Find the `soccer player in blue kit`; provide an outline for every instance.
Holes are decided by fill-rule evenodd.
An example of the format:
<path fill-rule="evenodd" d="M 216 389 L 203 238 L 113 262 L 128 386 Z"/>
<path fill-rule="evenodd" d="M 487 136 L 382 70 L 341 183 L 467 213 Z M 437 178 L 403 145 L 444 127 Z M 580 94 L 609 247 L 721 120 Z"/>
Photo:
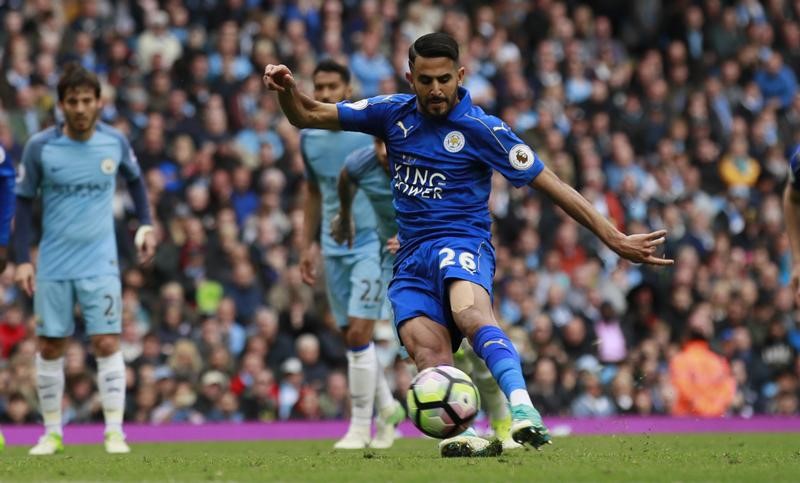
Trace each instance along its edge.
<path fill-rule="evenodd" d="M 388 156 L 385 144 L 381 139 L 376 137 L 373 147 L 367 147 L 356 150 L 348 156 L 341 171 L 338 182 L 339 204 L 339 212 L 331 224 L 331 234 L 338 243 L 352 245 L 354 234 L 353 214 L 351 209 L 353 200 L 359 191 L 363 192 L 374 210 L 376 217 L 378 235 L 381 242 L 381 262 L 382 278 L 387 286 L 391 280 L 396 251 L 399 247 L 396 236 L 398 230 L 389 173 Z M 481 406 L 489 416 L 494 433 L 502 442 L 502 450 L 522 448 L 510 437 L 511 419 L 507 400 L 485 364 L 465 341 L 454 356 L 454 365 L 471 376 L 480 393 Z M 472 427 L 465 435 L 440 441 L 442 453 L 447 453 L 452 443 L 460 441 L 466 437 L 477 438 L 477 435 Z M 387 307 L 381 319 L 392 319 L 391 308 Z M 473 446 L 487 444 L 476 441 Z M 405 360 L 407 355 L 401 354 Z"/>
<path fill-rule="evenodd" d="M 10 236 L 11 221 L 14 215 L 15 197 L 14 193 L 15 177 L 15 171 L 13 161 L 2 145 L 0 145 L 0 275 L 4 272 L 7 264 L 8 256 L 8 247 Z M 0 452 L 4 449 L 5 442 L 2 433 L 0 433 Z"/>
<path fill-rule="evenodd" d="M 339 208 L 337 181 L 339 172 L 348 155 L 359 148 L 372 145 L 372 137 L 356 132 L 304 129 L 301 133 L 301 151 L 307 174 L 308 200 L 304 208 L 304 244 L 300 264 L 301 275 L 304 282 L 312 286 L 316 281 L 316 272 L 320 244 L 322 249 L 329 302 L 336 322 L 343 331 L 347 347 L 348 371 L 348 385 L 351 398 L 351 420 L 347 433 L 333 446 L 337 449 L 389 448 L 394 442 L 394 426 L 405 417 L 402 405 L 394 399 L 383 372 L 380 368 L 372 340 L 375 320 L 379 318 L 386 289 L 380 278 L 379 240 L 375 230 L 375 213 L 362 193 L 353 202 L 357 221 L 352 246 L 336 244 L 328 229 Z M 316 67 L 313 74 L 314 96 L 316 100 L 328 103 L 347 99 L 350 94 L 350 73 L 346 67 L 331 60 L 323 60 Z M 375 438 L 371 437 L 371 423 L 375 408 L 377 412 Z"/>
<path fill-rule="evenodd" d="M 466 70 L 458 64 L 458 46 L 453 38 L 440 32 L 420 36 L 409 48 L 409 73 L 405 74 L 415 95 L 394 94 L 332 105 L 315 101 L 298 90 L 290 70 L 284 65 L 266 65 L 263 82 L 278 93 L 278 100 L 289 121 L 296 126 L 361 131 L 384 139 L 389 155 L 400 244 L 389 294 L 401 340 L 419 369 L 454 363 L 452 353 L 466 336 L 477 354 L 482 358 L 510 402 L 513 422 L 511 432 L 514 441 L 539 448 L 551 438 L 527 391 L 517 351 L 494 318 L 491 301 L 494 255 L 490 231 L 491 219 L 488 207 L 492 170 L 497 170 L 516 187 L 528 185 L 546 194 L 568 214 L 590 230 L 619 255 L 633 262 L 668 266 L 673 261 L 656 256 L 656 250 L 665 240 L 665 231 L 631 235 L 621 233 L 570 186 L 560 180 L 506 124 L 473 105 L 468 92 L 460 86 Z M 470 438 L 454 446 L 454 454 L 465 454 L 472 450 Z"/>
<path fill-rule="evenodd" d="M 74 332 L 73 310 L 75 303 L 79 304 L 97 363 L 98 387 L 105 420 L 105 451 L 118 454 L 131 452 L 122 430 L 126 385 L 125 366 L 120 347 L 121 319 L 121 287 L 112 206 L 117 174 L 125 178 L 140 224 L 135 237 L 140 263 L 148 263 L 154 255 L 156 246 L 144 182 L 134 154 L 126 138 L 114 128 L 97 121 L 101 106 L 99 81 L 94 74 L 75 64 L 66 66 L 57 86 L 59 105 L 65 117 L 64 125 L 54 126 L 37 133 L 26 143 L 19 168 L 14 244 L 17 267 L 14 279 L 28 295 L 33 297 L 37 322 L 38 350 L 36 358 L 36 378 L 39 402 L 46 431 L 30 451 L 30 455 L 49 455 L 63 452 L 61 408 L 64 390 L 64 356 L 67 340 Z M 35 268 L 29 257 L 33 228 L 33 201 L 38 195 L 42 198 L 42 235 Z"/>

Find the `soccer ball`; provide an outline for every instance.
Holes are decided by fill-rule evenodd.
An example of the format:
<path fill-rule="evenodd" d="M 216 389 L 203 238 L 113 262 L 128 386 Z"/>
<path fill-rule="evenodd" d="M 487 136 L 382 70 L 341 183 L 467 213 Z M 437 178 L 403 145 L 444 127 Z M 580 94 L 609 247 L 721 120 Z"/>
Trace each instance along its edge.
<path fill-rule="evenodd" d="M 418 429 L 428 436 L 441 439 L 449 438 L 462 432 L 470 426 L 480 408 L 479 393 L 469 376 L 455 367 L 443 365 L 424 369 L 412 381 L 407 396 L 407 403 L 410 418 Z"/>

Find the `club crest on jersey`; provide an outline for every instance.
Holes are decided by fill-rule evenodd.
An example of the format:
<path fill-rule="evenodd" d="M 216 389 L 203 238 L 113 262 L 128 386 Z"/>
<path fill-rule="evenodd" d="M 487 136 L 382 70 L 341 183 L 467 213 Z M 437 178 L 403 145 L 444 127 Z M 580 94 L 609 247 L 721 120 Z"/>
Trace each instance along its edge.
<path fill-rule="evenodd" d="M 517 170 L 525 170 L 531 167 L 534 163 L 535 157 L 530 147 L 524 144 L 516 144 L 509 152 L 509 161 L 512 167 Z"/>
<path fill-rule="evenodd" d="M 367 107 L 369 103 L 369 99 L 364 99 L 354 102 L 346 103 L 345 106 L 351 109 L 356 110 L 363 110 Z"/>
<path fill-rule="evenodd" d="M 465 144 L 465 140 L 464 136 L 461 132 L 457 131 L 452 131 L 446 135 L 443 143 L 444 147 L 448 152 L 453 153 L 459 152 L 463 148 Z"/>
<path fill-rule="evenodd" d="M 101 161 L 100 167 L 102 172 L 107 175 L 111 175 L 114 174 L 116 165 L 112 158 L 108 158 Z"/>

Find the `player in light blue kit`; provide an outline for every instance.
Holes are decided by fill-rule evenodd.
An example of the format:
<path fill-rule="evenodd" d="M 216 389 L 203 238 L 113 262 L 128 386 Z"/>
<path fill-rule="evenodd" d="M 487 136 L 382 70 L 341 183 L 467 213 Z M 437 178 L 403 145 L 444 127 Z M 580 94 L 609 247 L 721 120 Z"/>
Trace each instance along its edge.
<path fill-rule="evenodd" d="M 409 71 L 407 78 L 415 95 L 395 94 L 333 105 L 313 100 L 298 90 L 290 71 L 285 65 L 267 65 L 263 79 L 269 88 L 278 92 L 278 99 L 287 118 L 296 126 L 360 131 L 385 139 L 389 156 L 400 244 L 389 294 L 401 340 L 419 369 L 453 363 L 453 353 L 465 335 L 487 365 L 512 406 L 512 437 L 518 442 L 538 447 L 550 441 L 549 433 L 531 402 L 514 346 L 494 318 L 491 301 L 495 259 L 490 232 L 491 219 L 488 207 L 492 170 L 497 170 L 516 187 L 528 185 L 544 193 L 621 256 L 634 262 L 666 265 L 673 262 L 656 256 L 655 251 L 665 240 L 665 231 L 633 235 L 622 234 L 571 187 L 561 181 L 505 123 L 472 104 L 469 93 L 459 86 L 466 72 L 458 63 L 458 45 L 450 35 L 435 32 L 418 38 L 409 48 Z M 489 442 L 466 433 L 441 447 L 444 456 L 485 454 Z"/>
<path fill-rule="evenodd" d="M 8 245 L 10 238 L 10 232 L 11 222 L 14 213 L 15 199 L 14 193 L 15 177 L 15 171 L 13 161 L 1 144 L 0 146 L 0 275 L 4 272 L 6 267 L 8 256 Z M 0 431 L 0 452 L 4 450 L 5 440 Z"/>
<path fill-rule="evenodd" d="M 405 414 L 401 404 L 395 400 L 379 365 L 372 339 L 375 321 L 379 318 L 386 290 L 380 276 L 379 241 L 376 233 L 375 215 L 363 193 L 356 197 L 353 204 L 356 219 L 355 236 L 351 247 L 338 244 L 332 238 L 328 228 L 339 209 L 337 179 L 346 157 L 358 148 L 372 145 L 372 137 L 353 132 L 306 129 L 301 132 L 301 149 L 307 173 L 308 200 L 305 206 L 304 231 L 304 247 L 300 263 L 301 274 L 304 282 L 311 285 L 315 284 L 320 242 L 318 236 L 321 231 L 321 245 L 326 277 L 329 303 L 337 323 L 343 330 L 348 352 L 348 382 L 351 399 L 351 421 L 347 433 L 335 445 L 335 449 L 389 448 L 394 442 L 394 425 L 404 418 Z M 331 60 L 318 63 L 313 75 L 314 95 L 317 101 L 329 103 L 341 101 L 350 95 L 350 74 L 347 68 Z M 374 409 L 378 412 L 376 437 L 371 438 L 371 424 Z"/>
<path fill-rule="evenodd" d="M 112 203 L 118 173 L 123 176 L 134 202 L 140 226 L 135 237 L 141 263 L 148 263 L 154 255 L 155 243 L 144 182 L 129 143 L 119 131 L 97 121 L 101 107 L 99 82 L 94 74 L 72 63 L 65 70 L 57 86 L 60 107 L 66 124 L 49 128 L 33 136 L 25 145 L 19 170 L 14 248 L 17 265 L 15 280 L 28 295 L 33 297 L 37 321 L 38 351 L 36 359 L 36 374 L 39 402 L 45 425 L 45 433 L 30 451 L 30 455 L 49 455 L 63 452 L 61 407 L 64 389 L 64 352 L 67 340 L 74 332 L 73 307 L 78 302 L 97 362 L 99 391 L 105 419 L 105 448 L 108 453 L 126 453 L 130 452 L 122 428 L 126 384 L 124 360 L 119 347 L 119 335 L 121 331 L 121 292 Z M 33 201 L 38 195 L 42 198 L 43 219 L 36 270 L 30 259 Z"/>
<path fill-rule="evenodd" d="M 381 243 L 381 255 L 382 277 L 387 287 L 391 280 L 396 251 L 399 247 L 396 236 L 398 231 L 389 174 L 388 156 L 385 144 L 380 138 L 375 138 L 374 147 L 361 148 L 349 155 L 339 176 L 338 186 L 340 209 L 331 226 L 331 232 L 336 242 L 352 244 L 353 228 L 351 206 L 358 189 L 365 194 L 375 212 L 377 220 L 377 230 Z M 457 367 L 470 375 L 480 392 L 481 404 L 488 415 L 495 435 L 501 440 L 504 450 L 522 448 L 510 437 L 511 419 L 507 400 L 485 364 L 477 355 L 465 340 L 461 348 L 454 354 L 454 361 Z M 393 318 L 390 307 L 385 308 L 381 320 Z"/>

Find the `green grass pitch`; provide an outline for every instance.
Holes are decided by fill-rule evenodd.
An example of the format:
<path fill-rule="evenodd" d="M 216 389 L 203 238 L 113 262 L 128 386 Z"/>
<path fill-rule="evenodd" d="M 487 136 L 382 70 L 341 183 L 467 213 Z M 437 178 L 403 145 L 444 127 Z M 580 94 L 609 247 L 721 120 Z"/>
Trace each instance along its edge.
<path fill-rule="evenodd" d="M 332 451 L 332 441 L 295 441 L 135 444 L 131 455 L 106 455 L 100 445 L 68 445 L 64 454 L 52 457 L 28 457 L 26 447 L 8 447 L 0 457 L 0 481 L 293 481 L 342 482 L 365 481 L 385 483 L 394 482 L 431 482 L 590 481 L 800 481 L 800 434 L 709 434 L 705 435 L 657 435 L 572 437 L 556 438 L 555 444 L 542 451 L 512 450 L 497 458 L 467 459 L 443 459 L 438 456 L 435 441 L 423 439 L 399 440 L 391 450 Z"/>

